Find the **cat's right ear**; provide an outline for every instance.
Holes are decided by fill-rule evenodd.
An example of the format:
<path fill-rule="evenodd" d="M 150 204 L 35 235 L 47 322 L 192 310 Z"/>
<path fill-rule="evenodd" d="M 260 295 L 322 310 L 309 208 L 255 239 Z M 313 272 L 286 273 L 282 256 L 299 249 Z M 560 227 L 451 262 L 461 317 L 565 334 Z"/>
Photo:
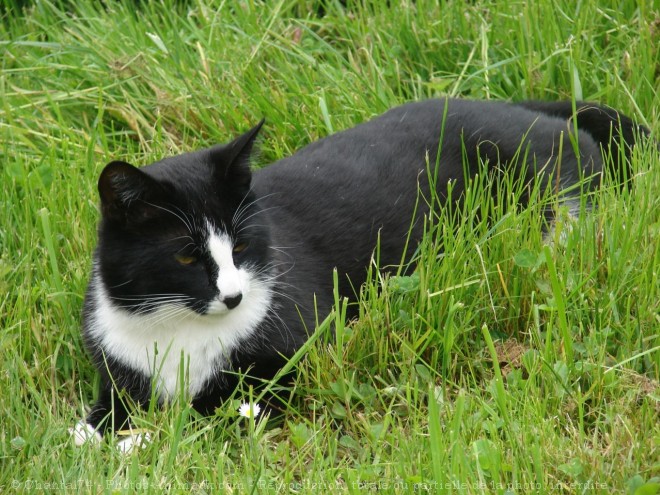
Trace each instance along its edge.
<path fill-rule="evenodd" d="M 222 184 L 230 183 L 232 186 L 249 188 L 252 176 L 250 169 L 250 158 L 255 141 L 266 119 L 262 119 L 258 124 L 229 143 L 216 146 L 210 149 L 210 161 L 214 167 L 214 174 L 217 181 Z"/>
<path fill-rule="evenodd" d="M 149 212 L 155 209 L 153 202 L 163 195 L 162 185 L 148 175 L 137 168 L 123 161 L 114 161 L 105 166 L 99 179 L 98 186 L 103 216 L 109 219 L 121 221 L 145 219 Z"/>

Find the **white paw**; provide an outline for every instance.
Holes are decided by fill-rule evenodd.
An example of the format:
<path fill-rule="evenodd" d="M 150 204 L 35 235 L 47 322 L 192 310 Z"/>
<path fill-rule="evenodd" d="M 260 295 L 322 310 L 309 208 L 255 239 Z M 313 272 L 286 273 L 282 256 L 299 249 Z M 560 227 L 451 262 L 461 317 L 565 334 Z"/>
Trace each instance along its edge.
<path fill-rule="evenodd" d="M 92 445 L 98 445 L 101 441 L 102 438 L 99 432 L 91 425 L 83 421 L 79 421 L 73 428 L 69 428 L 69 434 L 73 437 L 75 446 L 81 446 L 88 442 Z"/>
<path fill-rule="evenodd" d="M 149 432 L 130 433 L 126 438 L 124 438 L 117 443 L 117 448 L 121 453 L 125 454 L 129 454 L 135 450 L 144 449 L 151 440 L 151 436 Z"/>

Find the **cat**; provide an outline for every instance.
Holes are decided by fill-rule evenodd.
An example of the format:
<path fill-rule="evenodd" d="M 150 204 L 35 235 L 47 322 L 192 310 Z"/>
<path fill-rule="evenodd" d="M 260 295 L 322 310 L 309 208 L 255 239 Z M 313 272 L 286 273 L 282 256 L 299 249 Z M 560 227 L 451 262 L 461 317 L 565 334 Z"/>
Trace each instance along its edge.
<path fill-rule="evenodd" d="M 405 104 L 361 125 L 314 142 L 293 155 L 252 173 L 249 159 L 263 122 L 227 144 L 168 158 L 139 169 L 122 161 L 111 162 L 103 169 L 98 182 L 102 215 L 90 281 L 83 306 L 83 340 L 102 378 L 99 395 L 88 416 L 72 430 L 77 444 L 129 426 L 129 413 L 119 390 L 144 407 L 154 395 L 161 405 L 176 396 L 182 383 L 196 410 L 209 415 L 232 393 L 239 380 L 237 372 L 247 372 L 255 382 L 271 379 L 314 329 L 317 319 L 329 313 L 333 303 L 333 268 L 339 272 L 339 293 L 352 299 L 364 280 L 378 243 L 380 267 L 397 267 L 412 254 L 403 252 L 409 235 L 412 246 L 423 237 L 423 216 L 428 213 L 429 180 L 429 169 L 436 175 L 438 195 L 446 201 L 458 201 L 471 177 L 484 165 L 495 175 L 508 168 L 530 185 L 536 181 L 566 188 L 586 177 L 586 190 L 596 190 L 604 173 L 612 173 L 622 184 L 630 174 L 628 160 L 636 138 L 649 132 L 618 111 L 595 104 L 568 102 L 531 102 L 516 103 L 439 99 Z M 568 137 L 577 118 L 579 160 Z M 453 182 L 451 197 L 447 197 L 447 183 Z M 514 159 L 520 149 L 526 151 L 524 158 Z"/>

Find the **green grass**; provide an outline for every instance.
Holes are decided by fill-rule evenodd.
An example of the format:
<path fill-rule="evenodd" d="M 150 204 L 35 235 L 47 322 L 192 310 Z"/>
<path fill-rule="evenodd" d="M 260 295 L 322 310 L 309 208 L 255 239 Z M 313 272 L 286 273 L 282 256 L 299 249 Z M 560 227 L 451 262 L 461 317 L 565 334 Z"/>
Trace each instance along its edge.
<path fill-rule="evenodd" d="M 286 0 L 271 2 L 105 2 L 20 2 L 3 1 L 0 32 L 0 492 L 21 492 L 158 493 L 162 491 L 208 493 L 433 493 L 439 490 L 461 493 L 658 493 L 660 466 L 660 158 L 650 149 L 639 149 L 634 158 L 634 188 L 619 195 L 609 186 L 596 197 L 597 209 L 549 246 L 543 244 L 539 214 L 544 194 L 526 211 L 494 208 L 478 186 L 464 211 L 441 210 L 432 220 L 415 275 L 382 280 L 375 271 L 362 291 L 359 320 L 344 326 L 338 317 L 337 339 L 328 338 L 329 319 L 321 326 L 299 368 L 288 414 L 279 422 L 239 420 L 233 401 L 210 419 L 198 417 L 186 404 L 140 414 L 136 421 L 156 433 L 153 443 L 125 458 L 111 446 L 74 448 L 67 432 L 94 397 L 96 375 L 80 343 L 80 310 L 95 240 L 96 180 L 104 163 L 117 158 L 141 165 L 167 155 L 225 141 L 266 117 L 258 165 L 265 165 L 328 133 L 352 126 L 404 101 L 442 95 L 495 99 L 588 99 L 613 105 L 660 133 L 660 6 L 655 2 L 543 0 L 535 2 L 395 1 L 387 2 Z M 476 212 L 490 213 L 494 222 L 481 222 Z"/>

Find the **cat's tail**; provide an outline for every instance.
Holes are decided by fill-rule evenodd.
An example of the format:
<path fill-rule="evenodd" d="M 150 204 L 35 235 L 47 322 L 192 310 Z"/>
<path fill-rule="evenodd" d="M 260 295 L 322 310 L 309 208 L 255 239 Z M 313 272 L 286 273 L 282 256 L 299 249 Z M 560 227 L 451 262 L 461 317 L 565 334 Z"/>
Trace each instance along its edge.
<path fill-rule="evenodd" d="M 577 120 L 577 127 L 591 136 L 602 148 L 604 155 L 605 168 L 615 183 L 622 185 L 628 184 L 632 176 L 631 160 L 632 150 L 635 145 L 650 138 L 650 130 L 646 127 L 635 123 L 631 118 L 612 108 L 594 103 L 584 102 L 576 102 L 576 110 L 574 114 L 572 103 L 568 101 L 558 102 L 528 101 L 517 104 L 527 109 L 570 121 L 569 125 L 572 130 L 574 115 Z M 660 151 L 660 143 L 654 141 L 656 145 Z"/>

